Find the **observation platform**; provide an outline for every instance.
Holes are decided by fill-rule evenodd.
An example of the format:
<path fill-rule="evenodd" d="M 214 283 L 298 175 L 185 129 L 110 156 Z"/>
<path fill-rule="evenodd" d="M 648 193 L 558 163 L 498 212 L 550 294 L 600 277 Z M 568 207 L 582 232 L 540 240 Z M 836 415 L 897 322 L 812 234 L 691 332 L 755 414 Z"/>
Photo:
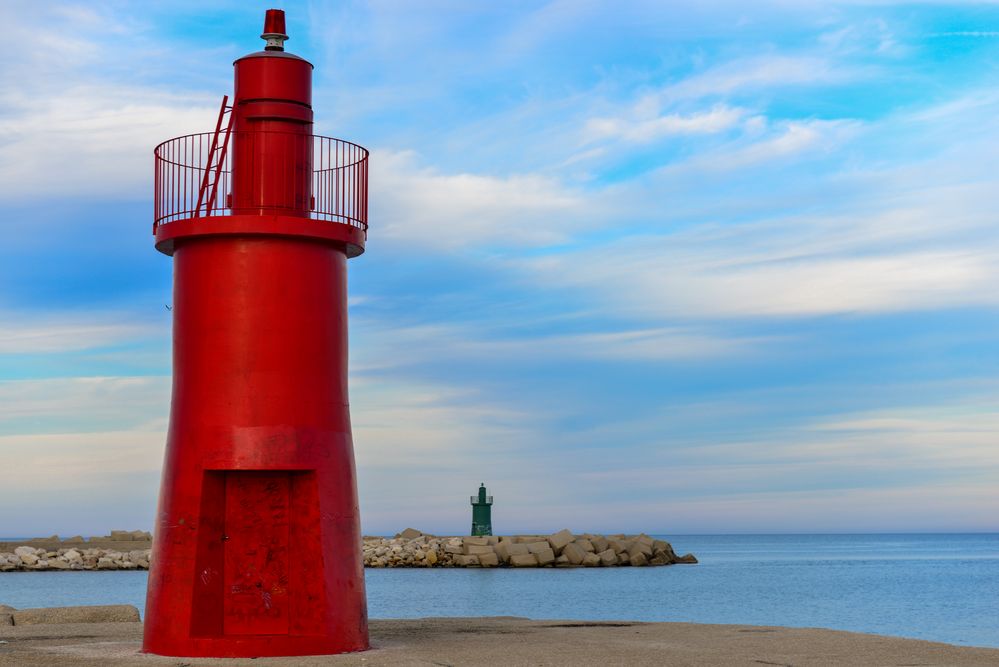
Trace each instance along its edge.
<path fill-rule="evenodd" d="M 153 231 L 157 250 L 172 256 L 176 240 L 186 237 L 222 235 L 270 235 L 302 237 L 343 244 L 348 258 L 362 254 L 367 236 L 368 220 L 368 150 L 356 144 L 335 138 L 309 134 L 256 130 L 252 131 L 208 132 L 181 136 L 165 141 L 154 148 L 154 216 Z"/>

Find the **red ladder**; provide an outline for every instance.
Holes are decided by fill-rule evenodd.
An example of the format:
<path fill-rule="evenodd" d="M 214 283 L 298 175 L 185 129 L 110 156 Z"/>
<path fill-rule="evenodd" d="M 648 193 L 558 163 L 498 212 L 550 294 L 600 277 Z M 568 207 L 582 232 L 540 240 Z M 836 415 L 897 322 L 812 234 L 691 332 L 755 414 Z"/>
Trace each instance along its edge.
<path fill-rule="evenodd" d="M 234 116 L 232 112 L 233 107 L 228 104 L 228 95 L 224 95 L 222 102 L 215 131 L 211 143 L 203 177 L 199 190 L 198 202 L 194 212 L 196 217 L 201 215 L 202 204 L 204 204 L 204 215 L 209 216 L 213 212 L 218 191 L 219 179 L 226 157 Z M 230 114 L 224 129 L 224 135 L 220 146 L 219 138 L 223 131 L 223 121 L 226 114 Z"/>

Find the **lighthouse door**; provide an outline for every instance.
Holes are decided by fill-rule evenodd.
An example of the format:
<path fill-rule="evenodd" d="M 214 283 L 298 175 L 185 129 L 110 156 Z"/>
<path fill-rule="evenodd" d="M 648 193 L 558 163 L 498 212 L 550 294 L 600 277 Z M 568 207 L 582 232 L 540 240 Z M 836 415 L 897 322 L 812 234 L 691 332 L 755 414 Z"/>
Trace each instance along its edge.
<path fill-rule="evenodd" d="M 225 514 L 223 632 L 227 635 L 272 635 L 289 633 L 289 569 L 291 474 L 285 471 L 265 472 L 226 472 L 225 493 Z"/>

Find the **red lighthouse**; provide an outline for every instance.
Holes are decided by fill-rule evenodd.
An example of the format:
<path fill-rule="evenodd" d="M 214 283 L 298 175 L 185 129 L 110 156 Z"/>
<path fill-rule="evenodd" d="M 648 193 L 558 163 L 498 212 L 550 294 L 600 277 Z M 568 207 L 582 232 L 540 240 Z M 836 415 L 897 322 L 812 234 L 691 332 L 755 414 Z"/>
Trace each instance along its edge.
<path fill-rule="evenodd" d="M 267 49 L 236 59 L 233 103 L 225 97 L 214 132 L 175 138 L 155 148 L 155 245 L 174 260 L 173 395 L 146 608 L 143 650 L 162 655 L 236 657 L 322 654 L 364 650 L 368 640 L 356 486 L 347 392 L 346 259 L 362 254 L 367 230 L 367 151 L 355 144 L 312 134 L 311 63 L 284 51 L 284 12 L 268 9 L 263 36 Z"/>

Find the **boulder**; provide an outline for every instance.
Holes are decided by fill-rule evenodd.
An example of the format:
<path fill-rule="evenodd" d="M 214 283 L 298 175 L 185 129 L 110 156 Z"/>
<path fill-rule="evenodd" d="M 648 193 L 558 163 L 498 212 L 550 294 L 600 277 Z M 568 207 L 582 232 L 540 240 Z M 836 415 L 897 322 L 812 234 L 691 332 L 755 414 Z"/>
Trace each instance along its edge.
<path fill-rule="evenodd" d="M 454 563 L 459 566 L 464 567 L 472 567 L 480 565 L 479 555 L 456 555 L 454 558 Z"/>
<path fill-rule="evenodd" d="M 427 552 L 425 559 L 426 563 L 431 566 L 435 565 L 438 561 L 438 557 L 436 551 L 432 550 Z"/>
<path fill-rule="evenodd" d="M 594 553 L 590 552 L 585 554 L 582 564 L 586 567 L 595 567 L 600 565 L 602 561 L 600 557 Z"/>
<path fill-rule="evenodd" d="M 79 536 L 72 536 L 61 541 L 64 543 L 75 544 L 80 543 L 84 543 L 85 541 L 83 537 L 78 535 Z"/>
<path fill-rule="evenodd" d="M 562 549 L 569 543 L 573 542 L 574 538 L 573 534 L 567 529 L 566 529 L 551 535 L 548 538 L 548 542 L 553 550 L 557 553 L 561 553 Z"/>
<path fill-rule="evenodd" d="M 648 559 L 644 553 L 640 552 L 630 556 L 630 564 L 633 566 L 647 566 L 649 562 Z"/>
<path fill-rule="evenodd" d="M 668 556 L 661 552 L 657 552 L 649 561 L 649 564 L 657 566 L 662 565 L 668 565 L 672 563 L 671 559 Z"/>
<path fill-rule="evenodd" d="M 697 564 L 698 562 L 697 558 L 691 553 L 688 553 L 684 555 L 677 558 L 675 562 L 679 564 Z"/>
<path fill-rule="evenodd" d="M 46 561 L 48 568 L 52 569 L 63 570 L 72 568 L 70 564 L 64 560 L 58 558 Z"/>
<path fill-rule="evenodd" d="M 613 548 L 608 548 L 597 555 L 600 559 L 602 565 L 609 566 L 618 565 L 618 560 L 617 553 Z"/>
<path fill-rule="evenodd" d="M 633 558 L 637 554 L 642 554 L 648 558 L 653 557 L 653 551 L 652 546 L 643 542 L 635 541 L 632 545 L 628 552 L 629 557 Z"/>
<path fill-rule="evenodd" d="M 395 535 L 395 537 L 407 540 L 411 540 L 419 537 L 423 535 L 422 532 L 412 528 L 406 528 L 401 532 Z"/>
<path fill-rule="evenodd" d="M 593 538 L 592 537 L 591 541 L 594 548 L 594 552 L 599 554 L 609 548 L 609 543 L 607 539 L 601 536 L 597 536 Z"/>
<path fill-rule="evenodd" d="M 13 553 L 19 557 L 27 554 L 29 555 L 33 555 L 36 553 L 36 549 L 32 547 L 28 546 L 19 546 L 14 549 Z"/>
<path fill-rule="evenodd" d="M 14 625 L 54 624 L 71 623 L 105 623 L 140 622 L 138 609 L 131 605 L 107 605 L 105 606 L 82 606 L 29 609 L 19 610 L 12 613 Z"/>
<path fill-rule="evenodd" d="M 583 551 L 589 553 L 595 552 L 595 548 L 593 544 L 589 539 L 583 538 L 578 538 L 573 542 Z"/>
<path fill-rule="evenodd" d="M 20 559 L 23 565 L 29 566 L 33 566 L 39 562 L 39 557 L 32 553 L 24 553 L 20 555 Z"/>
<path fill-rule="evenodd" d="M 609 541 L 609 547 L 614 549 L 616 553 L 620 554 L 623 553 L 627 553 L 632 546 L 633 542 L 629 540 L 619 539 L 614 539 Z"/>
<path fill-rule="evenodd" d="M 535 567 L 539 564 L 535 554 L 527 553 L 529 554 L 522 554 L 512 555 L 510 558 L 510 564 L 515 567 Z"/>
<path fill-rule="evenodd" d="M 459 545 L 448 544 L 444 548 L 445 553 L 458 555 L 463 553 L 463 547 Z"/>
<path fill-rule="evenodd" d="M 495 552 L 490 551 L 489 553 L 484 553 L 478 556 L 479 562 L 481 566 L 486 567 L 495 567 L 499 565 L 499 559 Z"/>
<path fill-rule="evenodd" d="M 566 557 L 569 563 L 576 564 L 581 564 L 586 554 L 586 552 L 579 546 L 575 542 L 565 545 L 562 551 L 562 555 Z"/>
<path fill-rule="evenodd" d="M 654 554 L 658 554 L 659 552 L 663 552 L 667 556 L 669 560 L 675 560 L 677 557 L 671 545 L 667 541 L 656 540 L 653 544 Z"/>

